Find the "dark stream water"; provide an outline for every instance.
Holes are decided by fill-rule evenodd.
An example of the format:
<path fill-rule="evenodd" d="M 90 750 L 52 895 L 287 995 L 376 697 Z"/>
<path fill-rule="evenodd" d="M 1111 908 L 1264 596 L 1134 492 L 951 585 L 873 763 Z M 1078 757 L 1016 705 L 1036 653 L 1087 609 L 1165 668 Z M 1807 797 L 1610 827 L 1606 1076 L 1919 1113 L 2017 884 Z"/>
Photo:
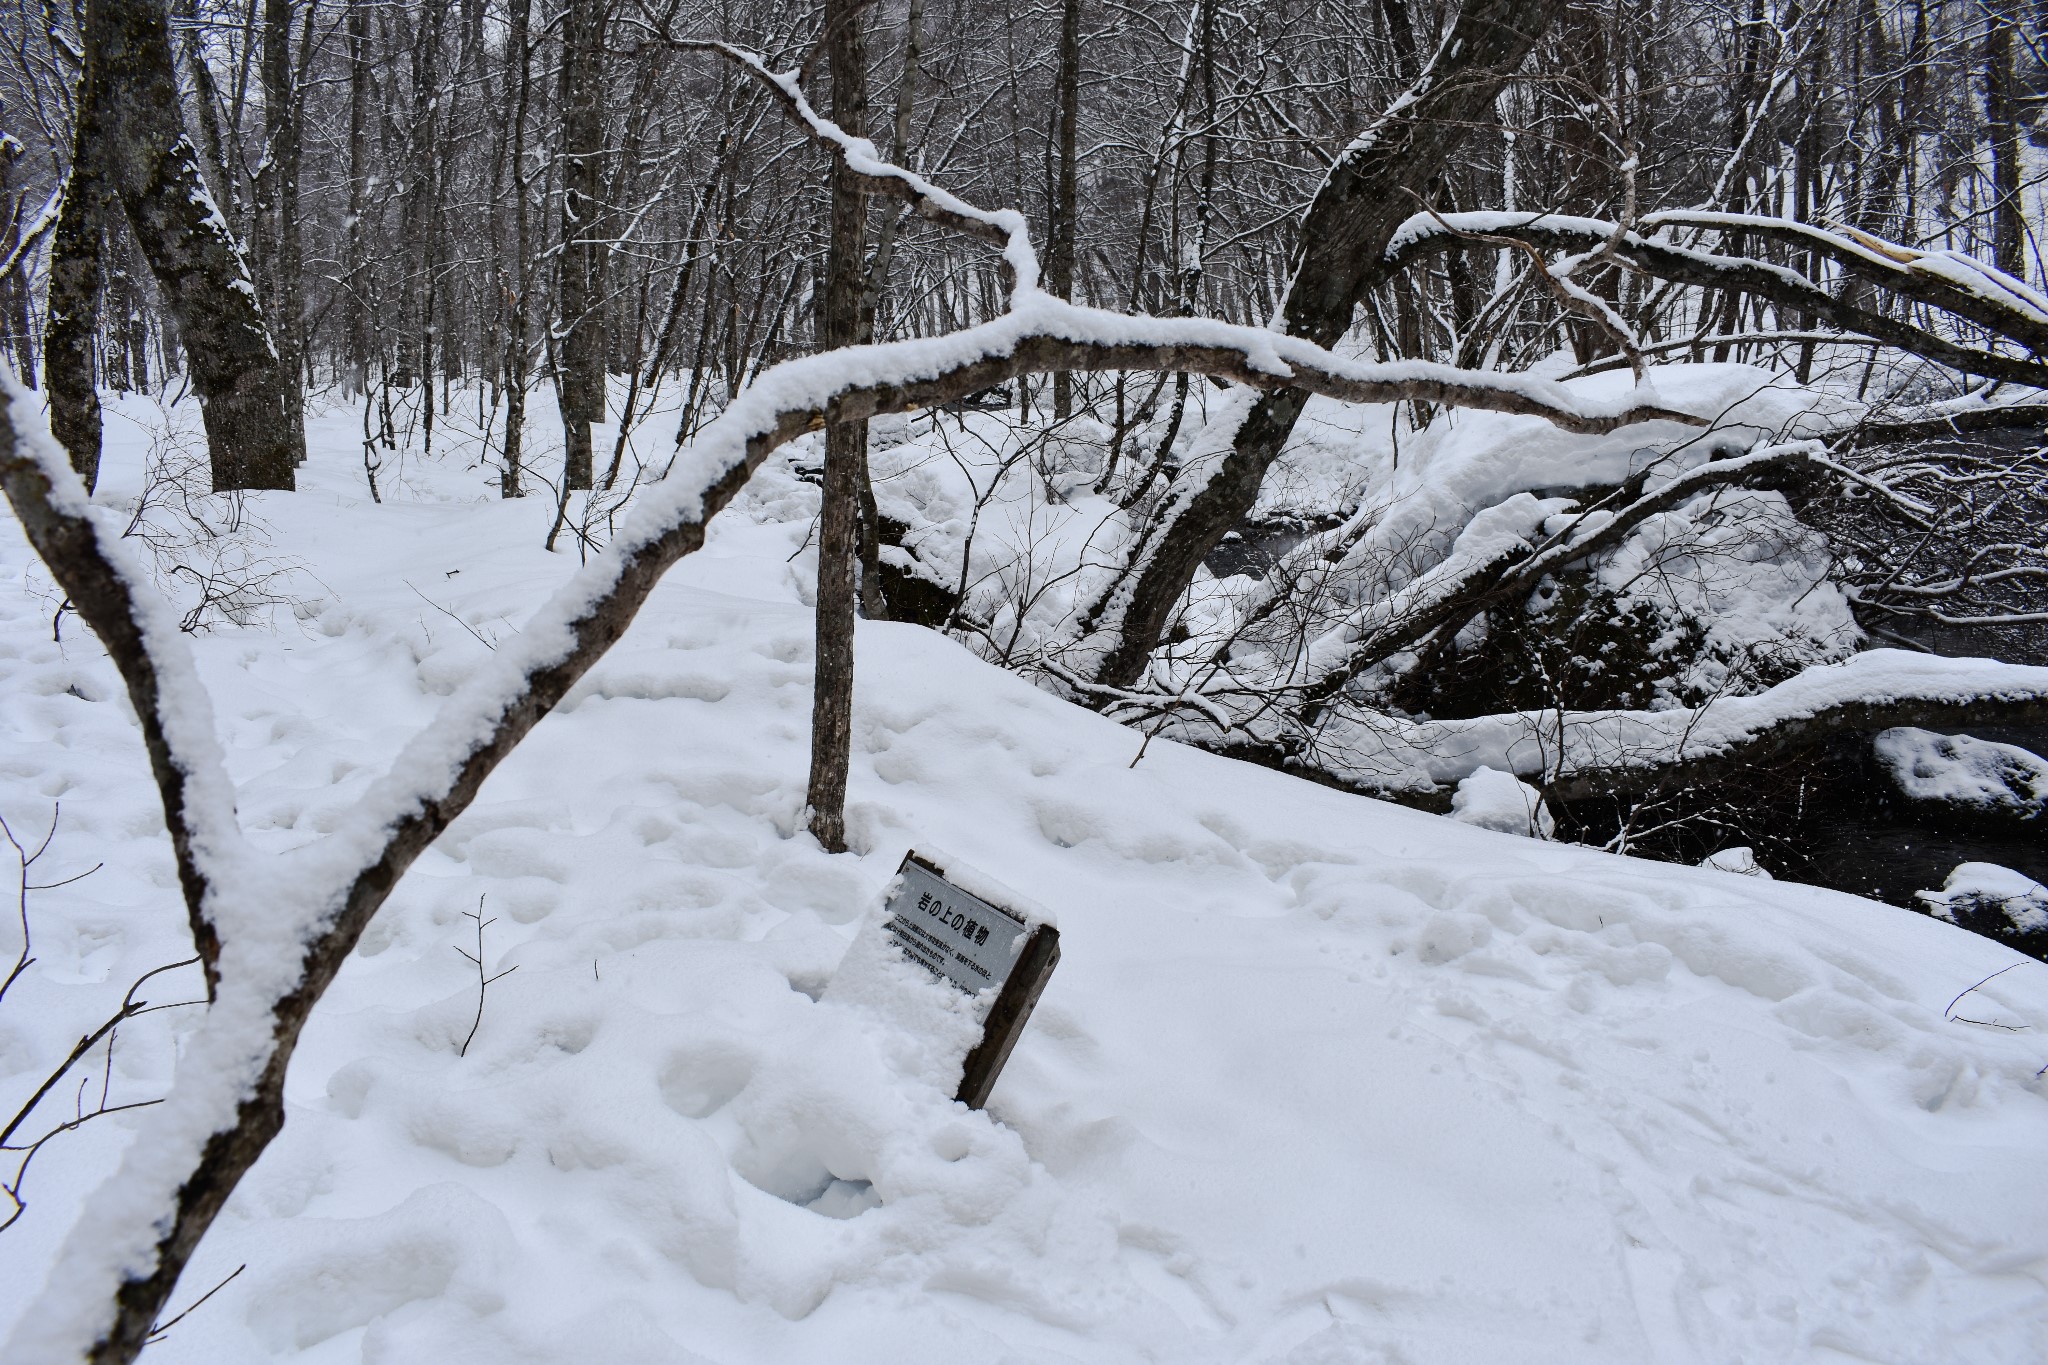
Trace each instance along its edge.
<path fill-rule="evenodd" d="M 1798 878 L 1909 908 L 1920 908 L 1915 892 L 1939 889 L 1951 870 L 1964 861 L 2001 864 L 2048 886 L 2048 827 L 2041 818 L 2027 822 L 1945 809 L 1905 800 L 1892 791 L 1871 760 L 1863 783 L 1824 804 L 1801 832 L 1807 865 Z M 2048 756 L 2048 726 L 1968 728 L 1959 732 Z"/>

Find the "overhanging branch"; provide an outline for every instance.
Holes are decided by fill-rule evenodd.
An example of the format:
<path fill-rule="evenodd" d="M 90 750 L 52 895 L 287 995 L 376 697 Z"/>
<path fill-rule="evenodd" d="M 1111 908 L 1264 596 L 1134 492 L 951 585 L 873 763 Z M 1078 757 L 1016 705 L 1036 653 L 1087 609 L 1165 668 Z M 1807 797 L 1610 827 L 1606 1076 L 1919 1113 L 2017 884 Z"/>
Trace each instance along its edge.
<path fill-rule="evenodd" d="M 1728 289 L 1756 296 L 1847 332 L 1861 334 L 1963 372 L 2039 388 L 2048 386 L 2048 363 L 1963 344 L 1896 317 L 1840 299 L 1795 269 L 1749 258 L 1703 251 L 1629 232 L 1614 249 L 1615 260 L 1653 277 L 1695 287 Z M 1616 225 L 1600 220 L 1562 215 L 1446 214 L 1417 214 L 1401 226 L 1388 253 L 1389 267 L 1399 269 L 1460 243 L 1454 228 L 1512 240 L 1545 251 L 1588 251 L 1608 243 Z M 2021 306 L 1969 294 L 1953 281 L 1926 272 L 1903 269 L 1865 277 L 1898 295 L 1966 318 L 2032 350 L 2035 338 L 2048 340 L 2048 327 Z M 1656 214 L 1643 219 L 1646 229 L 1660 221 Z M 1802 225 L 1760 219 L 1791 229 Z"/>

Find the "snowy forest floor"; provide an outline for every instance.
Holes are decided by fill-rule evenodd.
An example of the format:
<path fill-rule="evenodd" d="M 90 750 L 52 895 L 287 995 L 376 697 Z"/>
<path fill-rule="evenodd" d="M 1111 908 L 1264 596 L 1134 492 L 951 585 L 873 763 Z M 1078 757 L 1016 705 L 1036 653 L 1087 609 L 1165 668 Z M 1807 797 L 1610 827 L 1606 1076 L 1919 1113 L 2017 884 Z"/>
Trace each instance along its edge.
<path fill-rule="evenodd" d="M 1077 710 L 914 626 L 861 624 L 848 856 L 827 856 L 801 829 L 811 657 L 805 541 L 816 498 L 784 455 L 665 582 L 622 643 L 488 783 L 476 804 L 406 878 L 314 1016 L 289 1076 L 289 1123 L 203 1243 L 173 1306 L 248 1268 L 145 1354 L 150 1362 L 1113 1362 L 1986 1362 L 2048 1360 L 2048 968 L 1927 917 L 1830 892 L 1497 835 L 1156 741 Z M 369 502 L 350 410 L 320 416 L 299 495 L 251 497 L 277 555 L 295 559 L 296 614 L 195 639 L 251 830 L 274 848 L 313 839 L 577 560 L 540 551 L 548 500 L 498 502 L 461 458 L 414 462 Z M 105 868 L 30 901 L 36 962 L 0 1006 L 0 1093 L 7 1113 L 143 971 L 189 955 L 171 861 L 133 720 L 112 668 L 74 619 L 53 643 L 49 584 L 10 520 L 0 538 L 0 815 L 36 834 L 63 801 L 47 879 Z M 1057 911 L 1065 956 L 985 1115 L 919 1079 L 918 1042 L 866 1011 L 818 997 L 907 846 L 939 847 Z M 110 1170 L 132 1129 L 113 1115 L 54 1142 L 36 1160 L 22 1220 L 0 1237 L 0 1334 L 35 1290 L 85 1191 Z M 115 1103 L 163 1093 L 190 1009 L 161 1011 L 122 1029 L 108 1083 Z M 134 497 L 143 428 L 114 417 L 102 502 Z M 457 1055 L 477 1010 L 474 913 L 481 901 L 491 985 L 469 1057 Z"/>

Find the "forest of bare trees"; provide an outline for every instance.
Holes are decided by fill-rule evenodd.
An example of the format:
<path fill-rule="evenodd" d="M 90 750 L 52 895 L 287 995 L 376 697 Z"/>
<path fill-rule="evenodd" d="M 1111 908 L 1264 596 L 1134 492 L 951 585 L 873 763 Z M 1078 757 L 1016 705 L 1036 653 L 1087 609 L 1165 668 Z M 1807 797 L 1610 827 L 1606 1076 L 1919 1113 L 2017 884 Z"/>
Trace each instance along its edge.
<path fill-rule="evenodd" d="M 101 470 L 103 392 L 193 392 L 202 404 L 212 492 L 294 489 L 312 404 L 358 411 L 369 495 L 381 455 L 477 434 L 493 492 L 552 510 L 548 548 L 600 557 L 602 569 L 471 715 L 455 760 L 376 808 L 305 895 L 304 972 L 237 1005 L 269 1041 L 170 1202 L 152 1271 L 124 1279 L 93 1358 L 132 1359 L 202 1231 L 281 1121 L 284 1066 L 308 1010 L 400 875 L 627 624 L 658 578 L 777 449 L 822 427 L 810 830 L 842 850 L 855 615 L 922 622 L 1134 728 L 1436 809 L 1474 768 L 1500 766 L 1538 789 L 1585 842 L 1684 857 L 1781 821 L 1783 791 L 1733 773 L 1818 771 L 1841 738 L 1894 727 L 2040 724 L 2048 592 L 2048 493 L 2035 392 L 2048 388 L 2048 305 L 2037 116 L 2048 86 L 2041 15 L 2013 0 L 1281 0 L 1268 4 L 861 0 L 697 6 L 678 0 L 247 0 L 9 0 L 0 86 L 0 347 L 31 394 L 12 398 L 6 491 L 65 594 L 121 665 L 145 729 L 209 991 L 227 992 L 218 901 L 248 856 L 184 711 L 192 691 L 30 428 L 36 399 L 87 493 Z M 918 488 L 875 421 L 914 412 L 980 450 L 953 457 L 974 493 L 967 514 Z M 1302 483 L 1315 403 L 1378 405 L 1386 462 Z M 1554 438 L 1507 429 L 1459 486 L 1415 471 L 1489 432 L 1472 414 L 1539 418 Z M 1025 531 L 996 534 L 987 506 L 1027 506 Z"/>
<path fill-rule="evenodd" d="M 191 139 L 194 165 L 247 254 L 284 361 L 306 381 L 413 405 L 445 384 L 560 376 L 569 409 L 583 412 L 590 368 L 698 381 L 691 423 L 769 362 L 811 347 L 827 237 L 821 185 L 821 160 L 742 71 L 663 41 L 665 34 L 726 40 L 828 82 L 817 7 L 642 5 L 267 3 L 174 5 L 167 14 L 178 108 L 154 110 Z M 1280 302 L 1307 203 L 1334 156 L 1415 77 L 1447 20 L 1442 6 L 1397 4 L 1006 6 L 905 2 L 857 7 L 866 127 L 882 150 L 975 202 L 1021 208 L 1045 242 L 1051 291 L 1107 307 L 1263 322 Z M 2038 275 L 2038 249 L 2023 213 L 2023 177 L 2040 69 L 2030 9 L 1975 1 L 1529 6 L 1526 78 L 1465 114 L 1429 177 L 1380 211 L 1531 210 L 1609 218 L 1678 208 L 1836 223 L 1913 247 L 1962 250 L 2019 277 Z M 1527 286 L 1496 298 L 1492 253 L 1464 250 L 1431 267 L 1427 296 L 1377 287 L 1364 326 L 1383 353 L 1506 363 L 1549 351 L 1561 326 L 1585 362 L 1612 348 L 1600 331 Z M 49 224 L 44 209 L 72 168 L 89 6 L 15 3 L 6 26 L 7 254 Z M 930 334 L 987 317 L 1002 295 L 994 263 L 945 232 L 880 214 L 866 304 L 878 337 Z M 128 223 L 101 222 L 89 291 L 104 302 L 92 352 L 99 380 L 120 388 L 184 366 L 175 321 Z M 1653 345 L 1706 333 L 1719 355 L 1793 354 L 1813 343 L 1741 341 L 1745 333 L 1810 330 L 1731 290 L 1683 303 L 1620 276 L 1615 299 Z M 48 319 L 40 265 L 23 261 L 6 294 L 6 350 L 21 374 L 39 373 Z M 1811 248 L 1759 235 L 1741 254 L 1817 269 Z"/>

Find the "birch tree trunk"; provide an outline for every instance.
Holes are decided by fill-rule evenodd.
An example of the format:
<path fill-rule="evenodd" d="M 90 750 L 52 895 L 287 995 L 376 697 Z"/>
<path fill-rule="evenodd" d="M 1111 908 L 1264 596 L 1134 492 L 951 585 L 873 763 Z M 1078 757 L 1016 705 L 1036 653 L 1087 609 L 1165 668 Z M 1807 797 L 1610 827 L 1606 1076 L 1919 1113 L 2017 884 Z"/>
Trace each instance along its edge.
<path fill-rule="evenodd" d="M 84 21 L 85 64 L 80 90 L 72 185 L 58 232 L 61 246 L 68 238 L 74 266 L 89 237 L 88 217 L 118 199 L 176 323 L 204 414 L 215 489 L 293 489 L 295 467 L 304 454 L 304 434 L 290 393 L 299 380 L 280 363 L 239 243 L 208 192 L 193 145 L 183 132 L 167 17 L 162 0 L 89 0 Z M 56 340 L 65 353 L 51 373 L 78 392 L 79 326 L 91 330 L 98 306 L 72 312 L 81 287 L 75 279 L 65 292 L 66 321 Z M 72 425 L 63 439 L 77 469 L 98 468 L 97 403 L 88 426 L 80 408 L 68 405 L 63 420 Z M 90 450 L 70 443 L 90 436 Z"/>

